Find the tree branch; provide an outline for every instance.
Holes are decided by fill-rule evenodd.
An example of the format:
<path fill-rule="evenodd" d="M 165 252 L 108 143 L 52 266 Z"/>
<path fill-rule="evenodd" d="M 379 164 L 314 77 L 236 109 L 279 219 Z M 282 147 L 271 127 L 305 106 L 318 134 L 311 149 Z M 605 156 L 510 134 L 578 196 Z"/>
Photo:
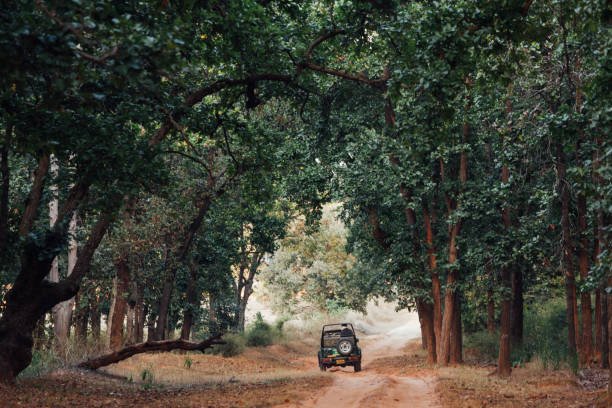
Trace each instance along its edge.
<path fill-rule="evenodd" d="M 521 9 L 521 15 L 524 17 L 526 17 L 533 2 L 533 0 L 526 0 Z"/>
<path fill-rule="evenodd" d="M 163 351 L 169 351 L 177 349 L 189 351 L 198 351 L 202 352 L 216 344 L 225 344 L 225 342 L 220 340 L 223 334 L 218 334 L 202 341 L 198 343 L 185 341 L 181 339 L 175 340 L 149 341 L 128 346 L 120 350 L 91 359 L 78 364 L 78 367 L 93 370 L 124 360 L 134 355 L 148 352 Z"/>
<path fill-rule="evenodd" d="M 186 97 L 183 104 L 185 108 L 190 108 L 199 103 L 207 96 L 214 94 L 226 88 L 237 86 L 244 86 L 251 82 L 266 81 L 273 81 L 289 83 L 294 79 L 290 75 L 276 74 L 254 74 L 241 79 L 221 79 L 205 87 L 198 89 Z M 186 112 L 182 110 L 175 113 L 172 120 L 167 119 L 164 123 L 152 137 L 149 141 L 149 147 L 157 146 L 168 134 L 174 126 L 172 122 L 177 122 Z"/>
<path fill-rule="evenodd" d="M 72 24 L 66 23 L 58 17 L 56 11 L 46 7 L 42 0 L 37 0 L 36 4 L 39 9 L 64 30 L 71 33 L 83 44 L 90 44 L 91 42 L 83 35 L 82 31 L 74 27 Z M 104 64 L 109 59 L 115 56 L 118 51 L 118 47 L 114 46 L 111 50 L 100 56 L 95 56 L 79 49 L 75 49 L 78 55 L 85 59 L 98 64 Z"/>
<path fill-rule="evenodd" d="M 37 168 L 34 173 L 34 177 L 31 189 L 27 201 L 25 210 L 20 223 L 18 231 L 20 237 L 25 237 L 32 228 L 40 202 L 44 185 L 44 179 L 48 171 L 50 162 L 50 157 L 48 153 L 43 153 L 39 159 Z"/>
<path fill-rule="evenodd" d="M 302 66 L 311 70 L 323 73 L 356 82 L 365 84 L 384 90 L 390 77 L 389 71 L 385 70 L 382 76 L 378 78 L 370 78 L 363 74 L 354 74 L 338 69 L 334 69 L 322 66 L 310 62 L 306 62 L 302 64 Z"/>
<path fill-rule="evenodd" d="M 306 61 L 310 61 L 312 56 L 313 50 L 323 42 L 330 39 L 342 34 L 346 33 L 345 30 L 337 29 L 324 34 L 320 36 L 311 43 L 306 52 L 304 57 Z"/>

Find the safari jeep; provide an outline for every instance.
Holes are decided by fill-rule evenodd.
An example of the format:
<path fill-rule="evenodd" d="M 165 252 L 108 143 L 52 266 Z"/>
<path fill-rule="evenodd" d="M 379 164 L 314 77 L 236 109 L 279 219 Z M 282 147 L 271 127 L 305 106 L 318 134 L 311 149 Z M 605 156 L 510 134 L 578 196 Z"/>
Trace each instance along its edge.
<path fill-rule="evenodd" d="M 357 346 L 358 341 L 352 323 L 338 323 L 323 326 L 321 336 L 321 347 L 318 353 L 318 362 L 320 370 L 324 371 L 328 368 L 335 366 L 339 366 L 344 367 L 353 365 L 355 373 L 361 371 L 361 349 Z"/>

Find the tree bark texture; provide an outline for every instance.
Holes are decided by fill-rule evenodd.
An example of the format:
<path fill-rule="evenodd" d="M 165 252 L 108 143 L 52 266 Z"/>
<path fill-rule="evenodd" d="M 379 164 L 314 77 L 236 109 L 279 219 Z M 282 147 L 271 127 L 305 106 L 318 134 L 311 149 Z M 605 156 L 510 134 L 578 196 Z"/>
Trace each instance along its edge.
<path fill-rule="evenodd" d="M 457 365 L 463 363 L 463 349 L 462 322 L 461 299 L 460 292 L 455 292 L 455 300 L 453 320 L 453 326 L 451 336 L 449 363 L 453 365 Z"/>
<path fill-rule="evenodd" d="M 438 353 L 438 364 L 445 366 L 449 364 L 451 356 L 451 339 L 454 331 L 460 326 L 454 321 L 456 313 L 460 313 L 456 310 L 457 300 L 456 286 L 458 283 L 458 271 L 453 268 L 447 274 L 444 302 L 444 312 L 442 320 L 442 324 L 440 346 L 440 353 Z M 449 238 L 448 245 L 449 249 L 448 262 L 451 266 L 457 262 L 457 250 L 456 241 L 461 229 L 461 219 L 457 219 L 453 224 L 449 225 L 448 230 Z M 467 182 L 467 153 L 463 150 L 460 154 L 459 173 L 459 180 L 462 186 Z M 457 200 L 447 194 L 446 197 L 448 216 L 450 219 L 459 206 Z M 463 141 L 466 142 L 469 136 L 470 130 L 469 125 L 465 124 L 463 130 Z M 440 174 L 443 182 L 445 176 L 443 163 L 440 159 Z M 455 337 L 463 334 L 454 332 Z"/>
<path fill-rule="evenodd" d="M 124 327 L 124 323 L 127 311 L 127 297 L 129 292 L 130 274 L 127 257 L 124 255 L 115 261 L 116 276 L 113 281 L 113 287 L 111 307 L 108 319 L 109 325 L 108 329 L 109 335 L 109 349 L 113 350 L 117 350 L 121 348 L 123 344 Z"/>

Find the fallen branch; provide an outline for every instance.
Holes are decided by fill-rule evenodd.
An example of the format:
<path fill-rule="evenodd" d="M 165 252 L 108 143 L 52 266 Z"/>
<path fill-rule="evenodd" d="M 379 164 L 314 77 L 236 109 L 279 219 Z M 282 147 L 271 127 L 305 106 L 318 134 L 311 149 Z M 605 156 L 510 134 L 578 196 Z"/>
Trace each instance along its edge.
<path fill-rule="evenodd" d="M 187 341 L 179 339 L 175 340 L 149 341 L 128 346 L 120 350 L 91 359 L 78 364 L 78 367 L 94 370 L 108 365 L 113 364 L 128 358 L 134 355 L 148 352 L 163 351 L 169 351 L 177 349 L 189 351 L 193 351 L 197 350 L 202 352 L 216 344 L 224 344 L 225 342 L 221 340 L 222 333 L 197 343 Z"/>

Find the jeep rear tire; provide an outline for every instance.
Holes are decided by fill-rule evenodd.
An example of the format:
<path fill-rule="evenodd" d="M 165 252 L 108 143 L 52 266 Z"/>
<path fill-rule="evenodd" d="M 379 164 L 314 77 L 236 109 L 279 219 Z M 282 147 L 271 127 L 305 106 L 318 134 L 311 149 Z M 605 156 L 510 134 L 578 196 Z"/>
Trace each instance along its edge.
<path fill-rule="evenodd" d="M 360 372 L 361 370 L 361 362 L 356 362 L 354 365 L 354 372 Z"/>
<path fill-rule="evenodd" d="M 354 349 L 354 345 L 351 339 L 340 339 L 337 344 L 336 348 L 341 355 L 346 356 L 350 355 L 351 353 Z"/>

